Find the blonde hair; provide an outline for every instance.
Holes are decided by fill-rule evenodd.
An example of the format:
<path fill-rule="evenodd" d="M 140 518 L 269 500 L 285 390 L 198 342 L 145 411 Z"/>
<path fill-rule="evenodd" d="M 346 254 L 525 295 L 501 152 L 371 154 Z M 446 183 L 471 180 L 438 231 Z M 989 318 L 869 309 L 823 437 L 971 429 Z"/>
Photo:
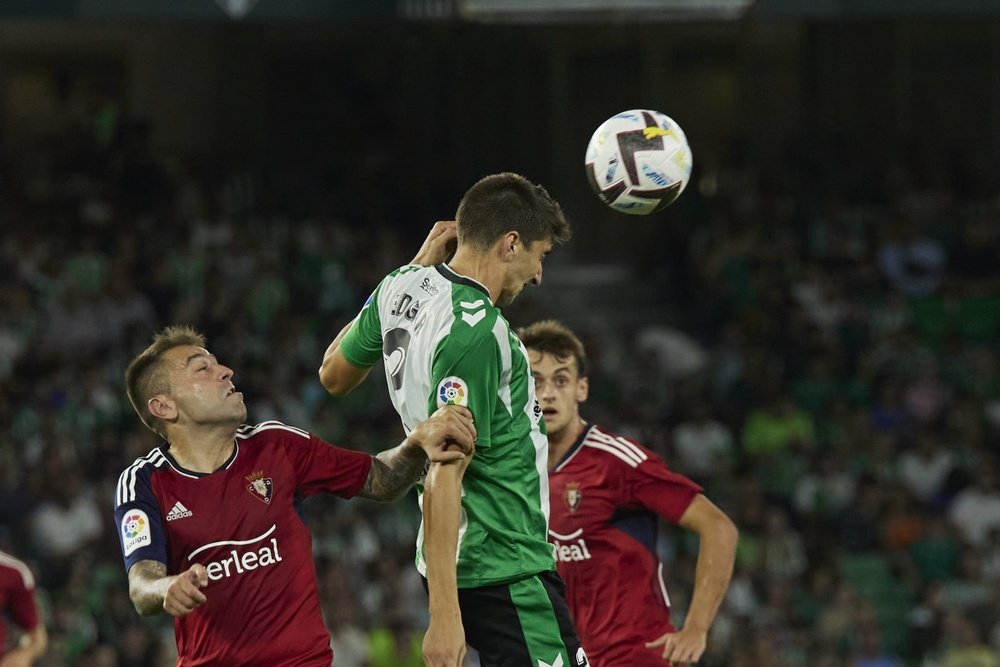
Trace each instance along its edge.
<path fill-rule="evenodd" d="M 158 394 L 170 392 L 168 376 L 161 362 L 163 354 L 169 350 L 181 346 L 194 346 L 204 348 L 206 344 L 205 337 L 188 325 L 173 325 L 165 328 L 154 336 L 153 342 L 130 362 L 125 374 L 127 395 L 134 408 L 142 421 L 149 429 L 162 436 L 166 435 L 162 422 L 150 413 L 148 407 L 148 400 Z"/>

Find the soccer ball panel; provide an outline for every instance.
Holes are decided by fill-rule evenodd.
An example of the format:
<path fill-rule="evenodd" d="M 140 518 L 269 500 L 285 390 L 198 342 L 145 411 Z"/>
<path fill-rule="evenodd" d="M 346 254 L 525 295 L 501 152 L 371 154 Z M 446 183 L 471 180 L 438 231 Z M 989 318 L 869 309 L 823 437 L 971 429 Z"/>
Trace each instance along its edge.
<path fill-rule="evenodd" d="M 692 154 L 683 131 L 673 120 L 661 113 L 649 110 L 631 110 L 617 114 L 603 123 L 594 133 L 588 145 L 585 162 L 588 180 L 596 193 L 606 204 L 618 211 L 631 214 L 647 214 L 666 207 L 680 195 L 690 178 L 692 163 Z"/>

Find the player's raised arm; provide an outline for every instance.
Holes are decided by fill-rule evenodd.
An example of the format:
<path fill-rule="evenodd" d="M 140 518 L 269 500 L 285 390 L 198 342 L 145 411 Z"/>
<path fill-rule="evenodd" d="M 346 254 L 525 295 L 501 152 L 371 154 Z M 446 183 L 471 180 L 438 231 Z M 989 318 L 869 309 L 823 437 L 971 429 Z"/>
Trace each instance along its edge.
<path fill-rule="evenodd" d="M 403 443 L 392 449 L 384 451 L 373 457 L 371 468 L 359 496 L 382 501 L 394 500 L 407 492 L 424 471 L 428 462 L 458 462 L 473 454 L 476 434 L 471 411 L 461 406 L 446 405 L 438 409 L 431 417 L 417 425 Z"/>
<path fill-rule="evenodd" d="M 675 633 L 668 633 L 647 644 L 648 649 L 662 647 L 662 658 L 668 662 L 693 663 L 700 659 L 707 645 L 707 635 L 727 589 L 732 575 L 738 538 L 738 530 L 726 514 L 703 495 L 699 493 L 691 503 L 680 519 L 679 525 L 698 534 L 700 539 L 692 601 L 682 629 Z"/>
<path fill-rule="evenodd" d="M 364 305 L 357 318 L 345 326 L 327 348 L 319 372 L 320 382 L 329 393 L 336 396 L 343 396 L 350 392 L 366 378 L 372 365 L 377 362 L 381 355 L 382 345 L 377 298 L 379 293 L 378 287 Z M 410 264 L 430 266 L 444 262 L 454 250 L 457 242 L 457 221 L 437 221 Z"/>
<path fill-rule="evenodd" d="M 324 355 L 319 372 L 319 376 L 321 383 L 328 392 L 335 396 L 344 396 L 357 386 L 367 377 L 371 366 L 360 366 L 347 360 L 341 349 L 341 343 L 356 321 L 352 320 L 338 334 L 328 347 Z"/>
<path fill-rule="evenodd" d="M 457 246 L 457 233 L 458 225 L 457 221 L 438 221 L 433 226 L 418 252 L 410 263 L 425 266 L 433 266 L 447 261 L 449 257 L 455 250 Z"/>
<path fill-rule="evenodd" d="M 206 602 L 208 597 L 199 589 L 206 588 L 208 581 L 207 569 L 198 563 L 179 575 L 167 575 L 167 568 L 164 563 L 150 560 L 143 560 L 135 563 L 128 572 L 130 598 L 139 614 L 145 616 L 165 612 L 176 617 L 185 617 Z"/>

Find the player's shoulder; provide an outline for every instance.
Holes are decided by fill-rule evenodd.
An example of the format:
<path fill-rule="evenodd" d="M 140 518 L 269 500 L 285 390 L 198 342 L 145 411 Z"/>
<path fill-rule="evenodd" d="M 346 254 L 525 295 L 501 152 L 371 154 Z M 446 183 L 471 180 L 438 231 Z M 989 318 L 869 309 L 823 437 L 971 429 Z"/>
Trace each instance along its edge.
<path fill-rule="evenodd" d="M 274 420 L 269 420 L 255 424 L 244 424 L 238 427 L 236 433 L 237 441 L 243 446 L 265 446 L 270 443 L 299 442 L 311 440 L 308 431 Z"/>
<path fill-rule="evenodd" d="M 116 507 L 136 499 L 137 489 L 142 489 L 157 470 L 169 468 L 169 463 L 161 448 L 157 447 L 142 456 L 138 457 L 122 471 L 117 482 L 115 503 Z"/>
<path fill-rule="evenodd" d="M 8 553 L 0 551 L 0 577 L 6 578 L 12 580 L 6 585 L 17 585 L 14 582 L 19 580 L 25 589 L 34 589 L 34 576 L 27 564 Z"/>
<path fill-rule="evenodd" d="M 634 440 L 620 435 L 594 423 L 588 430 L 583 440 L 582 445 L 593 457 L 605 459 L 608 464 L 627 467 L 633 469 L 650 460 L 659 460 L 654 453 Z"/>
<path fill-rule="evenodd" d="M 432 267 L 409 264 L 397 268 L 385 276 L 377 289 L 383 298 L 389 292 L 394 293 L 402 288 L 421 293 L 423 297 L 436 296 L 446 288 L 448 282 Z"/>

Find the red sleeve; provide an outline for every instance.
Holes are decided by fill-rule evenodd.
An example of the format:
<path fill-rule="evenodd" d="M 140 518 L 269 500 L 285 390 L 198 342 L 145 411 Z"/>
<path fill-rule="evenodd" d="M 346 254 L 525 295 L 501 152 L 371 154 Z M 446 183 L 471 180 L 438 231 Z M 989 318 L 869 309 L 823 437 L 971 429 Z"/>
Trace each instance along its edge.
<path fill-rule="evenodd" d="M 16 577 L 16 584 L 11 588 L 8 603 L 8 612 L 13 621 L 24 630 L 29 632 L 37 626 L 39 622 L 38 612 L 34 597 L 34 583 L 29 574 Z"/>
<path fill-rule="evenodd" d="M 289 457 L 296 471 L 297 487 L 300 496 L 305 497 L 324 492 L 344 498 L 350 498 L 357 495 L 367 478 L 372 464 L 371 456 L 365 453 L 339 448 L 311 434 L 306 434 L 304 438 L 292 437 L 287 447 Z"/>
<path fill-rule="evenodd" d="M 694 499 L 703 490 L 700 486 L 686 477 L 670 470 L 663 460 L 651 451 L 634 442 L 629 441 L 645 455 L 644 459 L 634 468 L 622 466 L 624 477 L 622 484 L 623 493 L 627 503 L 643 507 L 663 517 L 675 525 Z"/>

